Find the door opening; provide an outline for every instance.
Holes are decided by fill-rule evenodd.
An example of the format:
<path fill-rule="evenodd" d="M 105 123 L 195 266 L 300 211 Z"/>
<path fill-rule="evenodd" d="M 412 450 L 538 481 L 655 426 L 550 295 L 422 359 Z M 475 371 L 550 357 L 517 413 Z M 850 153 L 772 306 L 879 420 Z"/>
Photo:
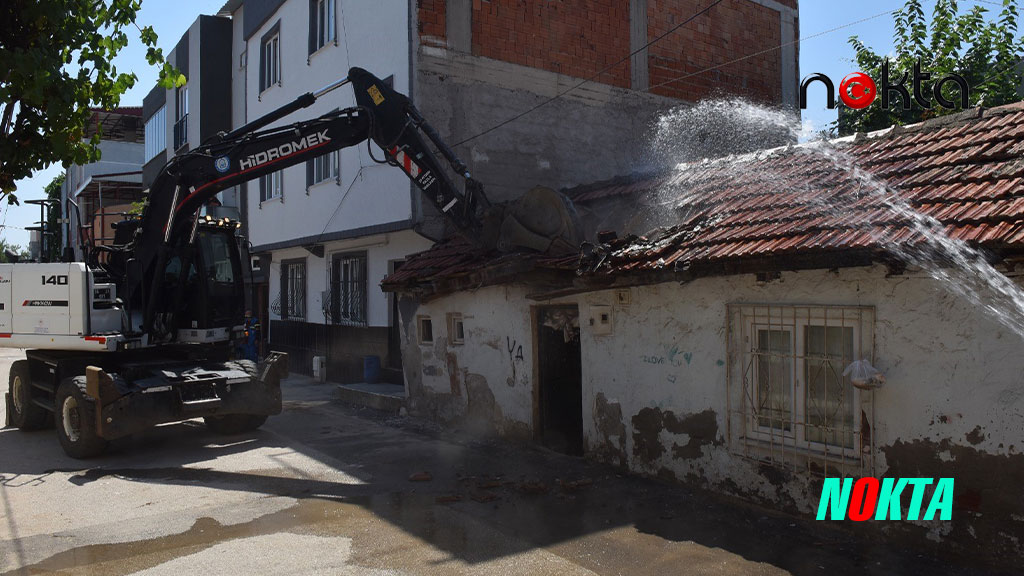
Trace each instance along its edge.
<path fill-rule="evenodd" d="M 551 449 L 571 455 L 583 455 L 582 376 L 579 313 L 577 306 L 551 306 L 539 308 L 537 314 L 538 394 L 540 433 L 541 442 Z"/>

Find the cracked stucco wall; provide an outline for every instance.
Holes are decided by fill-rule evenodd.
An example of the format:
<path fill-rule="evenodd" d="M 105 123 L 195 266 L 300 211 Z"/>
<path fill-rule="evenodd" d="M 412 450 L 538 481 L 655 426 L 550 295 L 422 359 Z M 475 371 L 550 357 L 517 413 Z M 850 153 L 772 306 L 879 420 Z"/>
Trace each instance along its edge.
<path fill-rule="evenodd" d="M 1024 554 L 1024 341 L 977 307 L 950 292 L 931 277 L 912 273 L 887 278 L 884 267 L 839 270 L 783 273 L 779 280 L 759 284 L 753 275 L 701 279 L 685 285 L 670 283 L 628 289 L 628 305 L 620 304 L 615 290 L 592 292 L 543 304 L 578 303 L 581 314 L 584 432 L 587 455 L 642 474 L 691 481 L 804 515 L 816 511 L 822 481 L 802 470 L 783 470 L 738 455 L 736 428 L 728 438 L 726 303 L 746 303 L 874 306 L 874 363 L 888 378 L 885 387 L 873 393 L 874 475 L 956 477 L 953 522 L 879 523 L 882 529 L 965 546 L 982 545 L 994 554 Z M 435 345 L 419 346 L 405 334 L 406 367 L 411 399 L 432 411 L 444 407 L 464 416 L 469 405 L 464 384 L 461 397 L 453 394 L 452 371 L 461 383 L 476 374 L 493 396 L 492 420 L 499 434 L 504 427 L 527 437 L 532 427 L 534 353 L 530 307 L 541 303 L 526 300 L 527 287 L 502 286 L 455 294 L 416 306 L 415 314 L 435 317 Z M 462 312 L 466 323 L 466 343 L 455 347 L 447 343 L 444 317 L 449 312 Z M 611 310 L 612 333 L 599 336 L 586 324 L 593 305 Z M 520 362 L 507 349 L 512 342 L 523 347 Z"/>

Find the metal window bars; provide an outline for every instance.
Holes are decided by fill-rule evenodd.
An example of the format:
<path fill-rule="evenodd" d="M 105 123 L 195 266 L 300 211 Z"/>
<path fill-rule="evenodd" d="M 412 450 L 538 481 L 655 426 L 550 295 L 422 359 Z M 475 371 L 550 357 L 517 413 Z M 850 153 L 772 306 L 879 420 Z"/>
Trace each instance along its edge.
<path fill-rule="evenodd" d="M 733 303 L 727 305 L 727 332 L 728 350 L 727 377 L 729 446 L 733 453 L 765 463 L 822 476 L 873 476 L 875 455 L 872 431 L 874 427 L 874 393 L 854 388 L 843 372 L 852 361 L 863 358 L 874 362 L 874 308 L 864 306 L 789 305 Z"/>

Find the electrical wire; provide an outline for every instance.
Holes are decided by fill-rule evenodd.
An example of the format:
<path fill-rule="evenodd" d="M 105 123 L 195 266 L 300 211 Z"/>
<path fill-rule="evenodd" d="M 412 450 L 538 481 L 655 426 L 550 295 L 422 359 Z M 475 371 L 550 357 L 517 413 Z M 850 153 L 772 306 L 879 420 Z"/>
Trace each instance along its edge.
<path fill-rule="evenodd" d="M 888 15 L 895 14 L 900 9 L 895 9 L 876 14 L 801 38 L 787 42 L 740 57 L 732 60 L 674 78 L 649 87 L 648 91 L 673 83 L 682 81 L 692 77 L 771 52 L 776 51 L 788 46 L 799 44 L 805 41 L 822 36 Z"/>
<path fill-rule="evenodd" d="M 592 81 L 655 44 L 673 33 L 680 28 L 706 13 L 724 0 L 715 0 L 706 7 L 700 10 L 670 29 L 624 57 L 600 70 L 591 76 L 522 112 L 503 121 L 475 135 L 455 143 L 452 147 L 459 146 L 489 133 L 515 121 L 554 101 L 559 99 L 571 92 Z"/>

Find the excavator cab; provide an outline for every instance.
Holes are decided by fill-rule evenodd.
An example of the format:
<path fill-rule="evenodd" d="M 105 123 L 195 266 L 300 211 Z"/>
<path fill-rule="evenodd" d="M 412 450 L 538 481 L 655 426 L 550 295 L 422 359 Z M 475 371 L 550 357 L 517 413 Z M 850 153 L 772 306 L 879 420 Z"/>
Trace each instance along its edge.
<path fill-rule="evenodd" d="M 157 312 L 155 325 L 163 338 L 172 339 L 179 343 L 199 344 L 224 341 L 231 338 L 233 329 L 244 324 L 244 292 L 245 264 L 242 258 L 235 222 L 225 219 L 218 220 L 201 220 L 193 242 L 183 242 L 175 247 L 165 264 L 162 279 L 162 292 L 165 296 Z"/>

